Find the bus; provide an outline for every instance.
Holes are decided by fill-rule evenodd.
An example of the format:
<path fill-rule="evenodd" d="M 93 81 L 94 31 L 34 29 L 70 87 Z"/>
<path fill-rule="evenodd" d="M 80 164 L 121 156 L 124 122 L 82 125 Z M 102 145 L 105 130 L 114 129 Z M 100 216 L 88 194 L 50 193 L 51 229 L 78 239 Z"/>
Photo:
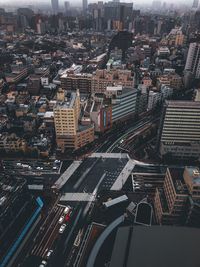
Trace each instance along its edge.
<path fill-rule="evenodd" d="M 106 208 L 106 209 L 115 205 L 119 203 L 121 203 L 128 200 L 128 199 L 127 195 L 122 195 L 122 196 L 115 198 L 106 202 L 104 202 L 102 203 L 104 208 Z"/>

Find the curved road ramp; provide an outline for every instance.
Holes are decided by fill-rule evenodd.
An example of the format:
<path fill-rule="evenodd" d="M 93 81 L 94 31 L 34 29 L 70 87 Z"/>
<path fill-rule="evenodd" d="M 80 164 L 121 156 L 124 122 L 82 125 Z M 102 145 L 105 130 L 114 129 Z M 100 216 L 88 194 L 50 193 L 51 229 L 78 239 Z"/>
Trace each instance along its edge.
<path fill-rule="evenodd" d="M 116 229 L 122 222 L 123 224 L 124 219 L 124 215 L 123 215 L 119 217 L 108 226 L 103 232 L 97 240 L 90 254 L 86 267 L 94 267 L 95 265 L 96 258 L 103 244 L 108 237 L 114 229 Z"/>

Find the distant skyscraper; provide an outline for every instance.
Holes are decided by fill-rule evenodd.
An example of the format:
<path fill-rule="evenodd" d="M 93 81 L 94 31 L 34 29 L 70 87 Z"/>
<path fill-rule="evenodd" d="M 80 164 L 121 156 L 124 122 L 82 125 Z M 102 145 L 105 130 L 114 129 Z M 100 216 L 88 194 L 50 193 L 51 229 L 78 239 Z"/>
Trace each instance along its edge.
<path fill-rule="evenodd" d="M 65 1 L 64 3 L 65 9 L 65 13 L 68 13 L 70 8 L 70 2 L 69 1 Z"/>
<path fill-rule="evenodd" d="M 194 9 L 198 8 L 199 2 L 199 0 L 194 0 L 193 3 L 193 4 L 192 8 L 196 8 Z"/>
<path fill-rule="evenodd" d="M 88 1 L 86 0 L 82 0 L 83 10 L 83 12 L 86 12 L 88 7 Z"/>
<path fill-rule="evenodd" d="M 59 9 L 59 5 L 58 0 L 51 0 L 51 2 L 53 14 L 58 14 Z"/>
<path fill-rule="evenodd" d="M 185 67 L 185 70 L 188 71 L 192 72 L 195 78 L 199 79 L 200 77 L 200 44 L 198 43 L 191 43 L 189 47 L 188 56 L 187 54 L 187 59 Z"/>
<path fill-rule="evenodd" d="M 152 8 L 156 10 L 160 10 L 162 5 L 161 1 L 158 1 L 156 0 L 152 2 Z"/>

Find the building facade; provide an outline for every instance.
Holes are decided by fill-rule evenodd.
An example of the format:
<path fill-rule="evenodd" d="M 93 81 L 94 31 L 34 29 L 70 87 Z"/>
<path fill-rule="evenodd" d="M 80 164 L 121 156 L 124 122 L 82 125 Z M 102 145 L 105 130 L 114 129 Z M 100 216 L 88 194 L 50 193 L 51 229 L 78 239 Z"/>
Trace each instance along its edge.
<path fill-rule="evenodd" d="M 199 225 L 200 221 L 197 215 L 199 215 L 200 185 L 200 173 L 198 168 L 194 167 L 187 167 L 183 168 L 168 168 L 165 177 L 163 189 L 159 189 L 157 188 L 154 201 L 155 215 L 157 223 L 162 224 L 185 225 L 192 226 Z"/>
<path fill-rule="evenodd" d="M 54 120 L 56 135 L 56 140 L 58 149 L 63 153 L 67 149 L 77 149 L 93 141 L 94 139 L 94 129 L 93 125 L 83 126 L 79 125 L 80 109 L 80 95 L 78 89 L 77 92 L 72 92 L 68 98 L 63 101 L 62 100 L 63 95 L 63 91 L 60 91 L 60 95 L 59 93 L 58 96 L 61 101 L 58 101 L 56 106 L 54 109 Z"/>
<path fill-rule="evenodd" d="M 59 4 L 58 0 L 51 0 L 52 10 L 53 14 L 56 15 L 58 14 L 59 10 Z"/>
<path fill-rule="evenodd" d="M 187 71 L 192 72 L 192 73 L 196 79 L 199 79 L 200 77 L 200 44 L 195 42 L 190 44 L 185 67 L 185 71 Z"/>
<path fill-rule="evenodd" d="M 120 87 L 108 87 L 106 92 L 107 96 L 107 97 L 111 97 L 112 113 L 112 122 L 122 121 L 127 119 L 128 118 L 133 116 L 136 115 L 137 111 L 138 97 L 138 90 L 131 88 L 122 87 L 118 86 Z"/>
<path fill-rule="evenodd" d="M 83 94 L 87 94 L 91 93 L 91 87 L 92 75 L 90 74 L 65 74 L 61 76 L 61 87 L 66 90 L 70 92 L 75 91 L 78 89 L 79 89 L 80 93 Z"/>
<path fill-rule="evenodd" d="M 161 121 L 159 132 L 158 141 L 159 145 L 159 149 L 161 156 L 166 156 L 167 154 L 171 157 L 178 158 L 186 158 L 184 159 L 193 158 L 198 159 L 200 154 L 200 106 L 198 102 L 188 101 L 167 101 L 164 106 Z"/>
<path fill-rule="evenodd" d="M 103 70 L 97 70 L 95 74 L 92 79 L 91 89 L 92 93 L 105 93 L 107 87 L 110 86 L 121 86 L 133 88 L 134 86 L 134 77 L 132 77 L 131 71 L 125 70 L 109 70 L 111 71 Z"/>

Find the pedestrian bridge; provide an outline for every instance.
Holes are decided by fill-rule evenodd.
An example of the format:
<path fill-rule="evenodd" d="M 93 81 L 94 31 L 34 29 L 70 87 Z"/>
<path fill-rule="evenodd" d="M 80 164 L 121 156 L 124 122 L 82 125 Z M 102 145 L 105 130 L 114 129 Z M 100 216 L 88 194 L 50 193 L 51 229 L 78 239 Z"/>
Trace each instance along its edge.
<path fill-rule="evenodd" d="M 75 201 L 86 202 L 91 202 L 95 200 L 95 194 L 89 193 L 66 193 L 62 195 L 60 199 L 60 202 L 71 201 L 71 202 Z"/>
<path fill-rule="evenodd" d="M 60 177 L 55 183 L 52 187 L 52 189 L 56 189 L 59 190 L 63 187 L 73 174 L 80 165 L 81 165 L 82 161 L 74 161 L 67 169 Z"/>

